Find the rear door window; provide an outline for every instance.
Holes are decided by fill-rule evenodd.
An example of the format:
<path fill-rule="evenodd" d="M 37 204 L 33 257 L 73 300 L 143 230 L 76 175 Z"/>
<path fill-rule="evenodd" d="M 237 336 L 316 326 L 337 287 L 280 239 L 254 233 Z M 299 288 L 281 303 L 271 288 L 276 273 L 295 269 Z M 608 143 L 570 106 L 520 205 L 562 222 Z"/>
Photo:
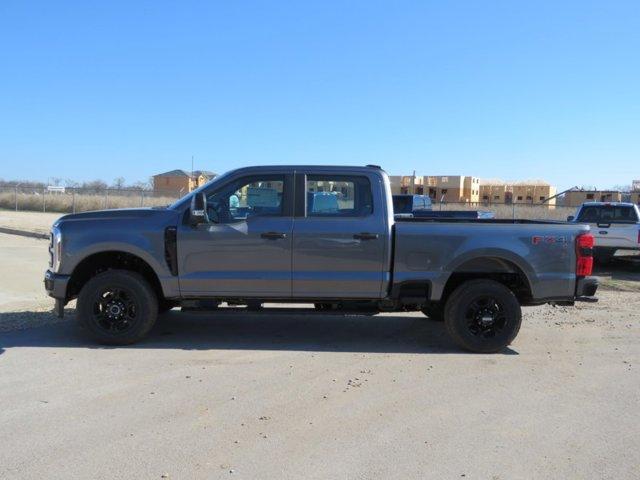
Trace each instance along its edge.
<path fill-rule="evenodd" d="M 359 217 L 371 215 L 373 211 L 373 201 L 371 187 L 368 178 L 360 176 L 342 176 L 308 175 L 306 183 L 306 213 L 308 217 Z"/>

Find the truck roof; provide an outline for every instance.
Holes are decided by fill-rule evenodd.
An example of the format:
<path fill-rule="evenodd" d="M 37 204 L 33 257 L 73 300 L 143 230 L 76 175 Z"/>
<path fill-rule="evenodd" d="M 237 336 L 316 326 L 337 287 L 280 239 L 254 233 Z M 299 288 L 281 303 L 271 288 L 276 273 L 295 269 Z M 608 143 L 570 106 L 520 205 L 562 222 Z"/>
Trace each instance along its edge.
<path fill-rule="evenodd" d="M 245 170 L 258 171 L 264 170 L 264 171 L 277 169 L 296 170 L 306 170 L 311 169 L 321 171 L 327 171 L 338 172 L 342 171 L 347 172 L 352 172 L 355 170 L 374 171 L 379 172 L 384 171 L 380 166 L 374 165 L 359 166 L 317 165 L 290 165 L 283 164 L 279 165 L 270 165 L 252 166 L 240 167 L 231 171 L 236 172 L 240 172 Z"/>
<path fill-rule="evenodd" d="M 628 202 L 585 202 L 580 206 L 615 206 L 634 207 L 635 205 L 634 203 Z"/>

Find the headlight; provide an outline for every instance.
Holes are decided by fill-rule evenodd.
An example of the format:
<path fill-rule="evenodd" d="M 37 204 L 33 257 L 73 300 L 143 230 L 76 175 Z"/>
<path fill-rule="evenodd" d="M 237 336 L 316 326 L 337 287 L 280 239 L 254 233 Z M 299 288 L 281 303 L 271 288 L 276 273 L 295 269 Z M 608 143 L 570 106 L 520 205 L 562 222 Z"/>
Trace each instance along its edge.
<path fill-rule="evenodd" d="M 62 255 L 62 236 L 61 232 L 58 228 L 54 227 L 51 232 L 51 237 L 49 249 L 50 257 L 50 266 L 53 272 L 58 272 L 61 263 Z"/>

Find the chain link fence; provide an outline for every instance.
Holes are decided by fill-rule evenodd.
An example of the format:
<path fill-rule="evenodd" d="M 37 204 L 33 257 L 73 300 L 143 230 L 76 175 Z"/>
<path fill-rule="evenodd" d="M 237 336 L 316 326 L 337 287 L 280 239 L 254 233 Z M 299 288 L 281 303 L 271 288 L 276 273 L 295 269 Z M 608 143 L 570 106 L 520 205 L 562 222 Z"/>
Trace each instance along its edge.
<path fill-rule="evenodd" d="M 0 208 L 9 210 L 72 213 L 94 210 L 123 208 L 161 206 L 170 204 L 184 195 L 187 191 L 165 190 L 161 191 L 134 189 L 98 189 L 51 187 L 24 187 L 18 186 L 0 186 Z M 497 219 L 515 219 L 566 220 L 567 216 L 574 214 L 576 208 L 542 204 L 513 202 L 509 204 L 479 202 L 475 203 L 433 202 L 432 210 L 475 210 L 492 213 Z"/>
<path fill-rule="evenodd" d="M 0 208 L 18 211 L 31 211 L 69 213 L 73 213 L 93 210 L 140 207 L 147 207 L 168 205 L 183 196 L 186 192 L 173 190 L 159 191 L 135 189 L 92 189 L 55 187 L 51 188 L 43 187 L 25 187 L 19 186 L 0 186 Z"/>

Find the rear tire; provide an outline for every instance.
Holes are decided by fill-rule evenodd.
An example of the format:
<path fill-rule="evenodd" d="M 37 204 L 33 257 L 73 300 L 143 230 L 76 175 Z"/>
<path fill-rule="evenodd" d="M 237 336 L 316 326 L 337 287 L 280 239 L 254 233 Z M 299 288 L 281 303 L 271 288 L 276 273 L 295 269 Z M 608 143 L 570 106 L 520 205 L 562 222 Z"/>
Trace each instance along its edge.
<path fill-rule="evenodd" d="M 456 344 L 464 349 L 478 353 L 493 353 L 501 351 L 513 341 L 519 332 L 522 318 L 520 305 L 514 293 L 505 286 L 495 281 L 483 279 L 465 282 L 454 291 L 447 300 L 444 311 L 445 325 L 450 336 Z"/>
<path fill-rule="evenodd" d="M 83 287 L 78 297 L 77 306 L 77 316 L 81 324 L 93 339 L 100 343 L 110 345 L 126 345 L 134 343 L 144 338 L 154 325 L 158 315 L 158 300 L 153 290 L 147 281 L 140 275 L 134 272 L 123 270 L 110 270 L 99 274 L 89 280 Z"/>
<path fill-rule="evenodd" d="M 255 312 L 260 311 L 263 309 L 263 304 L 259 301 L 248 301 L 246 306 L 247 310 Z"/>

